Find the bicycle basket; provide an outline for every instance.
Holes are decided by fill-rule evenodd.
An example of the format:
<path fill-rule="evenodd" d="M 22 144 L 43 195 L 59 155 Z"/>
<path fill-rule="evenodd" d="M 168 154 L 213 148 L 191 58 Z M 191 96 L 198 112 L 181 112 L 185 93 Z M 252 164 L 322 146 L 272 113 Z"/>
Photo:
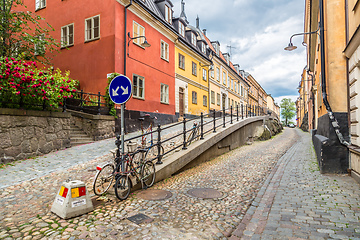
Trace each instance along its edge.
<path fill-rule="evenodd" d="M 137 143 L 133 142 L 129 142 L 128 144 L 127 142 L 127 149 L 129 153 L 134 152 L 135 151 L 137 147 Z"/>

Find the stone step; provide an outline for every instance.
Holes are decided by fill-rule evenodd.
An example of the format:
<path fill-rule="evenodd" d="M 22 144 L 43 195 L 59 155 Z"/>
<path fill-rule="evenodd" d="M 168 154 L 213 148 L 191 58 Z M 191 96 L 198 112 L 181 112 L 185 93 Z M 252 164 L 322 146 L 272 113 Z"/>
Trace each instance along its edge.
<path fill-rule="evenodd" d="M 78 127 L 74 125 L 71 125 L 70 128 L 70 136 L 71 146 L 74 146 L 86 144 L 94 142 L 92 138 L 87 135 L 83 130 Z"/>

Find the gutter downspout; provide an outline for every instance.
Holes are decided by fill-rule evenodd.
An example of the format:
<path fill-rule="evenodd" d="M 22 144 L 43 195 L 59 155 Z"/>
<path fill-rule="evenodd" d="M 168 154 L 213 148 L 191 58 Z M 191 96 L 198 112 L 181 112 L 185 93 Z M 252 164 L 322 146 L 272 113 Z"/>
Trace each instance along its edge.
<path fill-rule="evenodd" d="M 126 7 L 125 5 L 124 12 L 124 76 L 126 76 L 127 57 L 126 53 L 127 43 L 127 8 L 129 8 L 132 4 L 133 0 L 130 0 L 130 2 Z"/>
<path fill-rule="evenodd" d="M 321 76 L 322 90 L 322 94 L 323 102 L 326 108 L 331 122 L 337 136 L 341 144 L 346 146 L 350 145 L 344 138 L 340 131 L 340 127 L 333 113 L 330 105 L 327 98 L 326 87 L 325 66 L 325 47 L 324 42 L 325 44 L 324 37 L 324 11 L 323 0 L 319 0 L 320 23 L 319 25 L 320 31 L 321 63 Z"/>

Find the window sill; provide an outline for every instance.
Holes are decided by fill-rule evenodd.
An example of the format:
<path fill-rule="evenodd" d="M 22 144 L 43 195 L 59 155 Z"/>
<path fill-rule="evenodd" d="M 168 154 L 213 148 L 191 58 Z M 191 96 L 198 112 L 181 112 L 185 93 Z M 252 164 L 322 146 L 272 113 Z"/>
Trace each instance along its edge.
<path fill-rule="evenodd" d="M 70 44 L 72 45 L 61 46 L 61 49 L 66 49 L 70 47 L 74 46 L 74 44 Z"/>
<path fill-rule="evenodd" d="M 169 60 L 161 57 L 161 59 L 169 63 Z"/>
<path fill-rule="evenodd" d="M 85 43 L 86 43 L 98 40 L 101 38 L 99 37 L 97 38 L 96 38 L 85 40 L 84 44 Z"/>
<path fill-rule="evenodd" d="M 47 7 L 45 6 L 35 9 L 35 12 L 39 11 Z"/>
<path fill-rule="evenodd" d="M 132 97 L 135 99 L 141 100 L 145 100 L 145 98 L 138 97 L 133 95 Z"/>
<path fill-rule="evenodd" d="M 162 104 L 169 105 L 169 103 L 163 102 L 159 102 Z"/>

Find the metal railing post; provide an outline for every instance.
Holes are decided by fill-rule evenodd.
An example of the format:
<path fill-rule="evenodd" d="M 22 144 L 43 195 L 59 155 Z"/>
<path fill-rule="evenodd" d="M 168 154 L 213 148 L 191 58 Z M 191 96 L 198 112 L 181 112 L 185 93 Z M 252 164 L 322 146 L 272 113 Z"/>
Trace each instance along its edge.
<path fill-rule="evenodd" d="M 247 108 L 248 110 L 248 105 L 246 103 L 245 109 L 246 113 L 245 111 L 246 117 L 247 119 L 248 116 L 248 112 Z"/>
<path fill-rule="evenodd" d="M 204 139 L 203 126 L 203 114 L 201 111 L 201 123 L 199 124 L 201 124 L 200 128 L 201 126 L 200 131 L 201 129 L 200 136 L 200 140 L 203 140 Z"/>
<path fill-rule="evenodd" d="M 213 131 L 215 134 L 216 130 L 216 111 L 214 108 L 213 112 L 214 110 L 213 115 L 213 123 L 214 129 Z"/>
<path fill-rule="evenodd" d="M 66 112 L 66 98 L 63 98 L 63 112 Z"/>
<path fill-rule="evenodd" d="M 241 104 L 241 111 L 242 119 L 244 119 L 244 114 L 243 109 L 244 111 L 243 106 L 243 104 Z"/>
<path fill-rule="evenodd" d="M 183 122 L 183 148 L 181 149 L 185 150 L 187 149 L 186 146 L 186 118 L 184 115 Z"/>
<path fill-rule="evenodd" d="M 223 128 L 227 127 L 225 125 L 225 106 L 223 109 Z"/>
<path fill-rule="evenodd" d="M 233 124 L 233 106 L 231 106 L 230 109 L 230 124 Z"/>
<path fill-rule="evenodd" d="M 161 126 L 162 125 L 158 124 L 157 132 L 158 136 L 158 143 L 157 141 L 158 148 L 158 152 L 157 159 L 158 159 L 156 163 L 156 164 L 160 165 L 158 164 L 163 164 L 162 160 L 161 162 L 162 157 L 161 152 Z"/>
<path fill-rule="evenodd" d="M 100 110 L 100 101 L 101 95 L 99 90 L 98 95 L 98 115 L 101 115 Z"/>
<path fill-rule="evenodd" d="M 239 104 L 238 106 L 237 104 L 236 109 L 237 115 L 236 113 L 237 117 L 237 121 L 239 121 Z"/>
<path fill-rule="evenodd" d="M 83 111 L 83 100 L 84 102 L 83 97 L 83 90 L 81 90 L 81 95 L 80 102 L 81 100 L 80 105 L 80 111 Z"/>

